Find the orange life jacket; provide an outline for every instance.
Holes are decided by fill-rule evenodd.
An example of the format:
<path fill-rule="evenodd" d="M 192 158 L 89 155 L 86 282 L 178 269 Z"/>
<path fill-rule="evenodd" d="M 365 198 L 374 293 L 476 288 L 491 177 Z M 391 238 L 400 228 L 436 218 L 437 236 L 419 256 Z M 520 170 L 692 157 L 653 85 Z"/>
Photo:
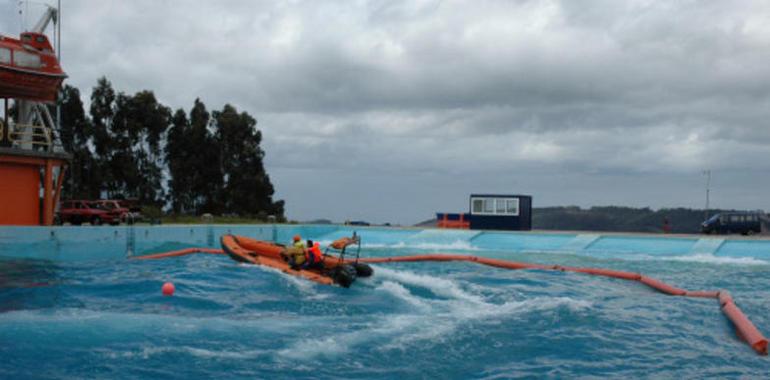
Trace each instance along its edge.
<path fill-rule="evenodd" d="M 322 259 L 322 253 L 320 249 L 320 245 L 319 243 L 315 243 L 312 247 L 308 248 L 307 252 L 308 254 L 308 261 L 312 263 L 320 263 Z"/>

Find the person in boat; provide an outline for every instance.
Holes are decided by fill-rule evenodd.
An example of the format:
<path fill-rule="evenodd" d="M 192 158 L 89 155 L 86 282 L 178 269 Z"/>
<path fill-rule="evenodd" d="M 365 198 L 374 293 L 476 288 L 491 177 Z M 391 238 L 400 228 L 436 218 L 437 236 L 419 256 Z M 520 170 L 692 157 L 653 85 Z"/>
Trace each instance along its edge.
<path fill-rule="evenodd" d="M 298 234 L 293 237 L 293 246 L 296 247 L 304 249 L 305 247 L 305 245 L 300 235 Z"/>
<path fill-rule="evenodd" d="M 289 260 L 287 260 L 292 268 L 296 270 L 303 269 L 319 268 L 323 266 L 322 262 L 323 260 L 323 254 L 320 248 L 320 244 L 311 240 L 307 240 L 307 247 L 309 248 L 300 250 L 293 246 L 292 249 L 287 251 L 289 255 Z"/>
<path fill-rule="evenodd" d="M 310 240 L 308 243 L 309 248 L 307 250 L 307 255 L 304 267 L 306 268 L 321 267 L 323 259 L 323 254 L 320 247 L 320 243 L 317 242 L 313 243 Z"/>
<path fill-rule="evenodd" d="M 293 242 L 292 246 L 286 248 L 284 252 L 281 253 L 284 258 L 291 267 L 295 269 L 299 269 L 302 265 L 306 263 L 306 252 L 305 245 L 300 235 L 295 235 L 293 238 Z"/>
<path fill-rule="evenodd" d="M 293 240 L 294 242 L 293 246 L 286 248 L 282 255 L 292 269 L 308 269 L 322 267 L 323 255 L 319 242 L 314 243 L 311 239 L 307 241 L 307 249 L 299 235 L 295 235 Z"/>

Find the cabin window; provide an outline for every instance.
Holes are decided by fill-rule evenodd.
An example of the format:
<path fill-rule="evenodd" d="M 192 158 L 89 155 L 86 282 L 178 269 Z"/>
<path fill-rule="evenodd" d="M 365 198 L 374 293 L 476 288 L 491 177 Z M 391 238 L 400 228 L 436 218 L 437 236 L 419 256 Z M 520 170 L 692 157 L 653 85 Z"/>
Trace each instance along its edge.
<path fill-rule="evenodd" d="M 13 55 L 14 65 L 21 67 L 30 68 L 39 68 L 41 65 L 40 55 L 28 53 L 24 51 L 16 50 Z"/>
<path fill-rule="evenodd" d="M 40 43 L 44 43 L 48 40 L 43 36 L 37 36 L 35 40 L 36 40 L 36 42 Z"/>
<path fill-rule="evenodd" d="M 0 63 L 6 64 L 10 64 L 11 62 L 11 53 L 10 49 L 6 48 L 0 48 Z"/>
<path fill-rule="evenodd" d="M 506 200 L 504 199 L 497 199 L 496 202 L 496 206 L 495 213 L 498 214 L 505 214 L 506 212 Z"/>
<path fill-rule="evenodd" d="M 519 198 L 490 197 L 486 198 L 477 198 L 473 197 L 471 201 L 471 210 L 472 214 L 488 215 L 517 216 L 519 215 Z"/>
<path fill-rule="evenodd" d="M 483 208 L 484 213 L 494 213 L 494 199 L 484 199 L 484 210 Z"/>
<path fill-rule="evenodd" d="M 472 212 L 475 213 L 482 213 L 483 211 L 483 199 L 473 199 L 472 202 Z"/>
<path fill-rule="evenodd" d="M 519 201 L 518 197 L 513 199 L 507 199 L 506 202 L 506 213 L 510 215 L 519 215 Z"/>

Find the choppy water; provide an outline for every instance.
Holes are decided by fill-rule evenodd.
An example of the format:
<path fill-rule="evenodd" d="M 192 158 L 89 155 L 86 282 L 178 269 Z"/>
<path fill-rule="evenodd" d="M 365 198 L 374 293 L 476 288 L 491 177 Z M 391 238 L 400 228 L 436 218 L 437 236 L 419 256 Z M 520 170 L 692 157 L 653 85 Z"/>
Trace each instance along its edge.
<path fill-rule="evenodd" d="M 199 255 L 156 261 L 135 261 L 120 259 L 68 262 L 15 259 L 0 260 L 0 378 L 322 378 L 487 378 L 532 377 L 567 378 L 584 377 L 673 378 L 734 377 L 757 378 L 770 376 L 770 359 L 758 356 L 740 340 L 714 300 L 669 297 L 632 282 L 563 272 L 502 270 L 465 263 L 412 263 L 376 265 L 374 277 L 360 280 L 349 289 L 318 285 L 270 270 L 236 263 L 224 256 Z M 462 244 L 413 246 L 398 244 L 365 246 L 363 256 L 389 256 L 422 253 L 438 249 L 521 261 L 610 268 L 640 272 L 690 290 L 729 289 L 739 306 L 765 334 L 770 334 L 770 263 L 756 258 L 733 258 L 708 255 L 670 256 L 636 254 L 592 255 L 487 251 Z M 163 297 L 160 292 L 163 281 L 171 281 L 177 286 L 174 297 Z"/>

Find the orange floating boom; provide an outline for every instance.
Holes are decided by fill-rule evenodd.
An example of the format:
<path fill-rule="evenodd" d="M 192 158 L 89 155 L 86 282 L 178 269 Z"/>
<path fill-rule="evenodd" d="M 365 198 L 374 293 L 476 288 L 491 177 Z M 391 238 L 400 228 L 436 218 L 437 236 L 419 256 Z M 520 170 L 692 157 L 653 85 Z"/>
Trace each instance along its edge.
<path fill-rule="evenodd" d="M 188 248 L 179 250 L 147 255 L 132 257 L 132 259 L 140 260 L 155 259 L 159 259 L 171 257 L 176 257 L 185 255 L 198 253 L 219 254 L 224 254 L 224 251 L 220 249 L 202 248 Z"/>
<path fill-rule="evenodd" d="M 689 291 L 675 287 L 653 278 L 636 273 L 598 268 L 586 268 L 516 262 L 511 261 L 466 255 L 444 254 L 429 254 L 422 255 L 358 259 L 362 263 L 384 263 L 407 262 L 438 261 L 442 262 L 451 261 L 458 261 L 473 262 L 494 267 L 513 270 L 528 269 L 553 270 L 572 272 L 629 280 L 637 281 L 661 293 L 676 296 L 717 299 L 725 316 L 734 324 L 738 336 L 747 343 L 760 355 L 768 355 L 768 341 L 749 319 L 735 304 L 730 294 L 726 290 L 716 291 Z M 197 253 L 223 254 L 223 250 L 206 248 L 188 248 L 164 253 L 135 257 L 133 259 L 157 259 L 180 256 Z"/>
<path fill-rule="evenodd" d="M 662 293 L 676 296 L 710 298 L 718 299 L 724 314 L 735 326 L 738 336 L 745 341 L 760 355 L 768 355 L 768 341 L 756 327 L 734 303 L 732 298 L 727 291 L 687 291 L 670 285 L 656 279 L 635 273 L 596 268 L 588 268 L 568 267 L 556 265 L 544 265 L 514 262 L 473 256 L 444 254 L 431 254 L 427 255 L 359 259 L 359 262 L 374 263 L 408 262 L 427 261 L 467 261 L 495 267 L 515 270 L 520 269 L 534 269 L 566 271 L 630 280 L 638 281 Z"/>

